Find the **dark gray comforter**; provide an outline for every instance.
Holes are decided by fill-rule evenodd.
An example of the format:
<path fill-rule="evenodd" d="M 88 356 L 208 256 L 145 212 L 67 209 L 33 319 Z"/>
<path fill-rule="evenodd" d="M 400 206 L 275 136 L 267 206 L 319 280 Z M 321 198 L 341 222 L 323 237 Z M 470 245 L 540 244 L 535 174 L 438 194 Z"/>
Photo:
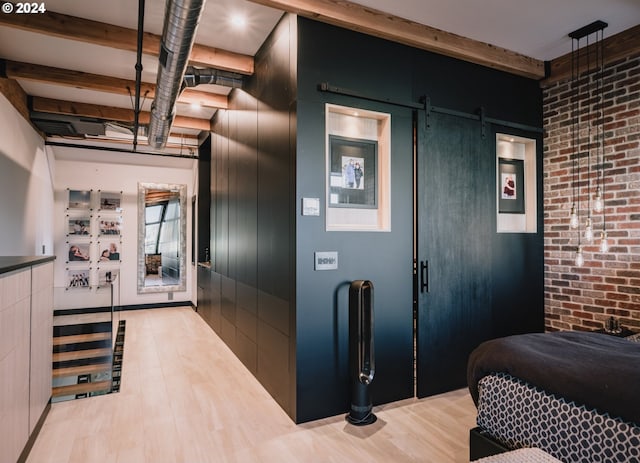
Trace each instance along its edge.
<path fill-rule="evenodd" d="M 518 335 L 488 341 L 482 344 L 471 353 L 468 364 L 467 377 L 469 389 L 477 406 L 478 398 L 478 380 L 492 372 L 505 372 L 526 382 L 565 399 L 634 423 L 640 424 L 640 343 L 598 333 L 578 332 L 555 332 Z"/>

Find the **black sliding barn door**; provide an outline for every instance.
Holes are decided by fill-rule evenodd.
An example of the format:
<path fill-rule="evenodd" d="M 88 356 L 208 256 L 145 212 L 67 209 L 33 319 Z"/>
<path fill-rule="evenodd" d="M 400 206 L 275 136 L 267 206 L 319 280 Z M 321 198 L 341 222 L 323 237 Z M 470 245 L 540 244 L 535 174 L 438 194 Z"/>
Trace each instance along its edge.
<path fill-rule="evenodd" d="M 417 127 L 417 157 L 416 161 L 417 203 L 417 333 L 417 397 L 424 397 L 466 386 L 466 363 L 470 351 L 486 338 L 491 328 L 491 246 L 495 225 L 495 153 L 490 152 L 496 145 L 489 140 L 491 130 L 482 138 L 480 121 L 451 115 L 432 113 L 426 128 L 424 112 L 419 112 Z"/>

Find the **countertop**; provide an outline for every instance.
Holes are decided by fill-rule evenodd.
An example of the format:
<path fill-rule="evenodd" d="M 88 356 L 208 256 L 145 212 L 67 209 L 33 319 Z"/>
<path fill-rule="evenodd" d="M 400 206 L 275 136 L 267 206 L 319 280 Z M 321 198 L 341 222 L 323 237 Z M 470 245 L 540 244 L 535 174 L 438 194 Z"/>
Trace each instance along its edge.
<path fill-rule="evenodd" d="M 16 270 L 47 262 L 55 260 L 56 256 L 0 256 L 0 274 L 7 273 Z"/>

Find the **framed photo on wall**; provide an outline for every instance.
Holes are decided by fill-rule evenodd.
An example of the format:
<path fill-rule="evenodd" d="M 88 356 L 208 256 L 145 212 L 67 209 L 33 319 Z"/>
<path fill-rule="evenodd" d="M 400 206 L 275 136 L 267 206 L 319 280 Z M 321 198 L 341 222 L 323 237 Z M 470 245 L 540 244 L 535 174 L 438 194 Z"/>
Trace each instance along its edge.
<path fill-rule="evenodd" d="M 335 135 L 329 135 L 329 176 L 328 207 L 367 208 L 373 209 L 377 207 L 379 186 L 378 181 L 378 147 L 377 141 L 362 139 L 349 138 Z"/>
<path fill-rule="evenodd" d="M 499 212 L 504 213 L 525 214 L 524 182 L 524 160 L 499 158 L 498 169 L 498 194 Z"/>
<path fill-rule="evenodd" d="M 68 290 L 73 289 L 90 288 L 90 269 L 86 268 L 81 269 L 67 269 L 67 284 L 66 289 Z"/>
<path fill-rule="evenodd" d="M 121 217 L 109 217 L 99 216 L 98 227 L 99 235 L 103 236 L 108 235 L 121 236 Z"/>
<path fill-rule="evenodd" d="M 67 210 L 91 210 L 91 190 L 74 190 L 68 189 L 68 195 Z"/>
<path fill-rule="evenodd" d="M 106 211 L 121 212 L 122 210 L 121 204 L 122 192 L 111 192 L 99 190 L 99 211 Z"/>
<path fill-rule="evenodd" d="M 98 242 L 98 262 L 104 263 L 107 262 L 120 262 L 122 259 L 120 248 L 121 244 L 120 240 L 102 240 Z"/>
<path fill-rule="evenodd" d="M 97 287 L 102 288 L 109 287 L 110 284 L 115 280 L 119 273 L 119 267 L 110 268 L 106 268 L 98 267 L 98 280 Z"/>
<path fill-rule="evenodd" d="M 89 237 L 91 232 L 91 216 L 87 215 L 84 215 L 75 217 L 67 216 L 67 237 L 72 235 L 76 238 L 81 237 Z"/>
<path fill-rule="evenodd" d="M 68 250 L 67 263 L 76 262 L 90 262 L 90 243 L 73 241 L 75 242 L 68 242 L 67 245 L 68 245 L 67 250 Z"/>

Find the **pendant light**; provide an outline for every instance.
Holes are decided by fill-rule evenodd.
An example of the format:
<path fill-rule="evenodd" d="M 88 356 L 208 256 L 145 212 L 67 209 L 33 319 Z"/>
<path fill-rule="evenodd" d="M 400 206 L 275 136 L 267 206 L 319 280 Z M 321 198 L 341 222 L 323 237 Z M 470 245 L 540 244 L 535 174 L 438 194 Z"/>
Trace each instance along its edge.
<path fill-rule="evenodd" d="M 574 264 L 578 267 L 582 267 L 584 264 L 584 258 L 582 248 L 582 246 L 578 246 L 578 248 L 576 252 Z"/>
<path fill-rule="evenodd" d="M 603 83 L 604 70 L 603 43 L 603 31 L 607 24 L 602 21 L 596 21 L 569 34 L 572 41 L 571 64 L 571 98 L 572 176 L 572 204 L 569 223 L 571 229 L 577 229 L 577 246 L 574 258 L 575 266 L 580 267 L 584 265 L 585 260 L 582 242 L 583 237 L 587 245 L 594 242 L 594 223 L 592 212 L 597 214 L 602 213 L 602 229 L 599 248 L 600 252 L 607 252 L 609 247 L 606 226 L 604 200 L 604 167 L 605 163 L 604 142 L 604 112 Z M 586 148 L 587 171 L 586 176 L 586 186 L 587 210 L 583 235 L 580 229 L 581 201 L 581 166 L 581 140 Z M 592 151 L 595 145 L 595 157 L 596 189 L 592 196 Z M 595 68 L 591 68 L 591 57 L 594 52 L 590 44 L 589 37 L 595 33 Z M 586 50 L 580 50 L 580 40 L 586 38 Z M 586 65 L 581 66 L 581 53 L 586 57 Z M 581 115 L 580 106 L 581 100 L 586 113 Z M 595 83 L 596 91 L 592 92 L 592 78 Z M 597 129 L 593 134 L 591 129 L 594 124 Z M 591 142 L 594 134 L 598 143 Z M 581 130 L 581 123 L 586 125 L 586 129 Z M 593 94 L 598 98 L 593 103 Z M 580 139 L 581 133 L 587 141 Z M 594 105 L 597 111 L 592 111 Z"/>

